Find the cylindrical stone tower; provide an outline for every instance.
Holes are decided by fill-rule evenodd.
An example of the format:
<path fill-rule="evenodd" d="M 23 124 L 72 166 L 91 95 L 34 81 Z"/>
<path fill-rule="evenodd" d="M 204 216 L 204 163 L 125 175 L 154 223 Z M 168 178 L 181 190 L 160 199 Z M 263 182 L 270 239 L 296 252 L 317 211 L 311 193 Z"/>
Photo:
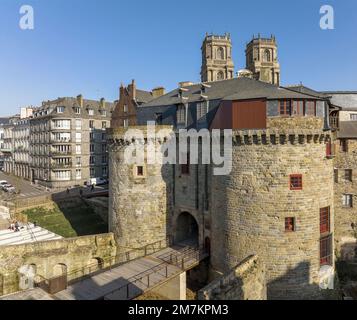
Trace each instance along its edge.
<path fill-rule="evenodd" d="M 326 156 L 326 144 L 331 132 L 322 130 L 322 121 L 317 120 L 316 126 L 299 121 L 299 126 L 293 123 L 294 119 L 290 119 L 290 123 L 284 128 L 277 126 L 273 129 L 250 131 L 237 131 L 233 133 L 233 170 L 229 176 L 212 176 L 212 252 L 211 263 L 214 270 L 226 272 L 251 254 L 258 254 L 263 260 L 266 267 L 268 299 L 288 299 L 319 298 L 321 293 L 319 286 L 321 270 L 333 267 L 333 161 Z M 329 215 L 328 230 L 326 224 L 324 212 Z M 325 249 L 331 251 L 332 257 L 325 257 Z"/>
<path fill-rule="evenodd" d="M 128 128 L 138 130 L 143 133 L 143 139 L 129 139 L 125 138 L 125 134 L 128 129 L 109 129 L 109 162 L 110 172 L 109 195 L 109 231 L 114 233 L 119 248 L 128 249 L 137 249 L 167 238 L 168 215 L 171 211 L 172 201 L 171 183 L 172 183 L 172 165 L 150 164 L 147 163 L 147 154 L 145 148 L 145 162 L 143 165 L 131 164 L 127 164 L 124 158 L 126 148 L 138 143 L 146 148 L 148 143 L 147 131 L 147 127 L 141 127 L 137 126 Z M 155 139 L 153 141 L 156 147 L 163 142 Z M 156 130 L 165 129 L 171 129 L 171 127 L 159 126 Z"/>

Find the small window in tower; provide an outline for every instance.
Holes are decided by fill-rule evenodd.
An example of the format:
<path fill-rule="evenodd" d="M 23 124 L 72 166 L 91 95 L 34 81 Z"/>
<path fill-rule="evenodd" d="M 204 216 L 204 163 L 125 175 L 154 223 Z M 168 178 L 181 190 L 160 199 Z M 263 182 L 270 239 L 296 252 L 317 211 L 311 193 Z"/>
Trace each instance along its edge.
<path fill-rule="evenodd" d="M 219 47 L 217 50 L 217 59 L 222 60 L 224 60 L 224 49 L 223 47 Z"/>
<path fill-rule="evenodd" d="M 346 169 L 345 172 L 345 180 L 349 182 L 352 182 L 352 175 L 353 171 L 350 169 Z"/>
<path fill-rule="evenodd" d="M 330 232 L 330 207 L 328 207 L 320 209 L 320 233 L 322 234 Z"/>
<path fill-rule="evenodd" d="M 144 176 L 144 170 L 143 166 L 137 166 L 137 176 L 141 177 Z"/>
<path fill-rule="evenodd" d="M 344 194 L 342 197 L 342 206 L 346 208 L 352 208 L 353 206 L 353 196 L 350 194 Z"/>
<path fill-rule="evenodd" d="M 297 174 L 295 175 L 290 175 L 290 190 L 301 190 L 303 189 L 302 176 L 302 175 Z"/>
<path fill-rule="evenodd" d="M 287 217 L 289 218 L 285 218 L 285 232 L 294 232 L 295 230 L 295 218 L 291 217 Z"/>
<path fill-rule="evenodd" d="M 270 62 L 271 60 L 271 55 L 270 50 L 266 49 L 264 52 L 264 62 Z"/>
<path fill-rule="evenodd" d="M 189 175 L 190 173 L 190 155 L 188 152 L 187 157 L 187 159 L 186 164 L 181 164 L 181 174 L 184 175 Z"/>

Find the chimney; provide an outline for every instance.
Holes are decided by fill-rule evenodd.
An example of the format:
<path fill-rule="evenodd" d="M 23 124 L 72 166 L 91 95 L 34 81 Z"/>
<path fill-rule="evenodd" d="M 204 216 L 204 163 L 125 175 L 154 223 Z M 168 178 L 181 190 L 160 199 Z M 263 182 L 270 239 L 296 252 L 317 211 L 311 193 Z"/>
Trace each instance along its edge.
<path fill-rule="evenodd" d="M 181 88 L 193 85 L 194 83 L 190 81 L 182 81 L 184 82 L 179 82 L 179 88 Z"/>
<path fill-rule="evenodd" d="M 152 90 L 152 96 L 155 98 L 157 98 L 164 95 L 165 93 L 165 88 L 163 87 L 157 87 L 153 89 Z"/>
<path fill-rule="evenodd" d="M 77 96 L 77 102 L 82 109 L 83 106 L 83 98 L 82 94 L 81 94 Z"/>
<path fill-rule="evenodd" d="M 100 100 L 100 105 L 103 110 L 105 107 L 105 100 L 106 99 L 102 98 Z"/>
<path fill-rule="evenodd" d="M 120 84 L 119 93 L 119 99 L 120 101 L 121 97 L 124 97 L 124 91 L 125 89 L 123 83 Z"/>
<path fill-rule="evenodd" d="M 129 94 L 133 100 L 136 100 L 136 85 L 135 80 L 132 80 L 132 82 L 128 87 Z"/>

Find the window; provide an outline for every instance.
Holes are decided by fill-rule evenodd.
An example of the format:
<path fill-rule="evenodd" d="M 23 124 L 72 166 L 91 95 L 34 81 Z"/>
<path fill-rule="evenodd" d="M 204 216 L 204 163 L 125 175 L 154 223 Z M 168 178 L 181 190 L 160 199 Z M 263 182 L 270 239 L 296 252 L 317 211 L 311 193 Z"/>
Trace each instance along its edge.
<path fill-rule="evenodd" d="M 94 128 L 94 120 L 90 120 L 89 123 L 89 128 L 92 129 Z"/>
<path fill-rule="evenodd" d="M 88 109 L 88 114 L 91 116 L 95 115 L 94 114 L 94 110 L 92 109 Z"/>
<path fill-rule="evenodd" d="M 291 101 L 289 100 L 281 100 L 279 103 L 279 105 L 280 115 L 289 116 L 291 115 Z"/>
<path fill-rule="evenodd" d="M 357 114 L 350 114 L 350 120 L 353 121 L 357 121 Z"/>
<path fill-rule="evenodd" d="M 177 108 L 177 123 L 180 124 L 185 124 L 186 122 L 186 109 L 184 105 L 179 105 Z"/>
<path fill-rule="evenodd" d="M 156 120 L 156 124 L 158 125 L 162 125 L 163 117 L 162 113 L 156 113 L 155 116 Z"/>
<path fill-rule="evenodd" d="M 223 71 L 219 71 L 217 74 L 217 80 L 224 80 L 224 75 Z"/>
<path fill-rule="evenodd" d="M 107 115 L 107 114 L 106 110 L 101 110 L 101 115 L 102 117 L 106 117 Z"/>
<path fill-rule="evenodd" d="M 81 136 L 82 138 L 81 133 L 82 132 L 76 132 L 75 134 L 76 138 L 76 142 L 81 142 L 82 141 Z"/>
<path fill-rule="evenodd" d="M 301 100 L 294 100 L 292 106 L 292 115 L 297 116 L 302 116 L 304 113 L 304 102 Z"/>
<path fill-rule="evenodd" d="M 337 183 L 339 182 L 339 173 L 338 169 L 334 169 L 334 182 Z"/>
<path fill-rule="evenodd" d="M 316 102 L 314 101 L 306 101 L 305 106 L 305 114 L 308 116 L 316 116 Z"/>
<path fill-rule="evenodd" d="M 95 177 L 95 168 L 90 168 L 90 177 L 93 178 Z"/>
<path fill-rule="evenodd" d="M 327 236 L 329 237 L 325 237 L 320 240 L 320 264 L 321 266 L 326 265 L 331 265 L 332 263 L 332 236 Z"/>
<path fill-rule="evenodd" d="M 124 105 L 123 108 L 124 113 L 127 113 L 128 111 L 128 106 L 126 105 Z"/>
<path fill-rule="evenodd" d="M 81 113 L 81 109 L 78 107 L 76 107 L 74 108 L 75 114 L 80 114 Z"/>
<path fill-rule="evenodd" d="M 58 180 L 67 181 L 71 179 L 71 171 L 57 171 L 56 170 L 55 175 L 56 180 Z"/>
<path fill-rule="evenodd" d="M 63 106 L 58 107 L 56 109 L 57 113 L 64 113 L 65 107 Z"/>
<path fill-rule="evenodd" d="M 198 103 L 197 104 L 197 120 L 199 120 L 205 117 L 207 113 L 207 102 L 200 102 Z"/>
<path fill-rule="evenodd" d="M 271 54 L 269 50 L 267 48 L 264 52 L 263 58 L 264 62 L 270 62 L 271 60 Z"/>
<path fill-rule="evenodd" d="M 82 126 L 82 120 L 80 119 L 76 119 L 75 122 L 76 130 L 81 130 Z"/>
<path fill-rule="evenodd" d="M 76 169 L 76 178 L 77 180 L 81 179 L 81 169 Z"/>
<path fill-rule="evenodd" d="M 93 153 L 95 149 L 93 148 L 95 148 L 94 145 L 95 144 L 90 144 L 90 152 Z"/>
<path fill-rule="evenodd" d="M 102 158 L 102 163 L 105 164 L 108 162 L 108 159 L 106 155 L 103 155 Z"/>
<path fill-rule="evenodd" d="M 102 129 L 106 129 L 107 127 L 107 123 L 108 122 L 104 121 L 102 123 Z"/>
<path fill-rule="evenodd" d="M 109 167 L 106 166 L 102 167 L 102 175 L 103 177 L 107 177 L 108 173 L 108 168 Z"/>
<path fill-rule="evenodd" d="M 341 141 L 340 139 L 340 148 L 342 152 L 348 152 L 348 141 L 346 139 L 342 139 Z"/>
<path fill-rule="evenodd" d="M 105 143 L 103 144 L 102 145 L 102 153 L 106 153 L 107 151 L 107 144 Z"/>
<path fill-rule="evenodd" d="M 90 163 L 91 165 L 95 164 L 95 157 L 94 156 L 90 156 Z"/>
<path fill-rule="evenodd" d="M 139 176 L 144 176 L 144 170 L 143 166 L 137 166 L 136 175 Z"/>
<path fill-rule="evenodd" d="M 81 157 L 76 157 L 76 166 L 81 166 Z"/>
<path fill-rule="evenodd" d="M 123 121 L 123 125 L 126 129 L 129 125 L 129 120 L 128 119 L 124 119 Z"/>
<path fill-rule="evenodd" d="M 330 232 L 330 207 L 328 207 L 320 209 L 320 233 L 322 234 Z"/>
<path fill-rule="evenodd" d="M 190 154 L 187 154 L 187 159 L 186 164 L 181 164 L 181 174 L 185 175 L 189 175 L 190 173 Z"/>
<path fill-rule="evenodd" d="M 54 129 L 70 129 L 71 127 L 71 120 L 55 120 L 53 123 Z"/>
<path fill-rule="evenodd" d="M 217 50 L 217 59 L 222 60 L 224 60 L 224 49 L 223 47 L 219 47 Z"/>
<path fill-rule="evenodd" d="M 343 207 L 350 208 L 354 207 L 353 206 L 353 196 L 349 194 L 344 194 L 342 197 L 342 203 Z"/>
<path fill-rule="evenodd" d="M 290 190 L 302 190 L 303 186 L 302 181 L 302 175 L 290 175 Z"/>
<path fill-rule="evenodd" d="M 345 180 L 351 182 L 352 182 L 352 170 L 350 169 L 346 169 L 345 172 Z"/>
<path fill-rule="evenodd" d="M 295 230 L 295 218 L 289 217 L 287 218 L 285 218 L 285 232 L 294 232 Z"/>
<path fill-rule="evenodd" d="M 76 154 L 81 154 L 81 145 L 76 145 Z"/>
<path fill-rule="evenodd" d="M 102 135 L 102 141 L 106 141 L 106 133 L 102 133 L 101 137 Z"/>

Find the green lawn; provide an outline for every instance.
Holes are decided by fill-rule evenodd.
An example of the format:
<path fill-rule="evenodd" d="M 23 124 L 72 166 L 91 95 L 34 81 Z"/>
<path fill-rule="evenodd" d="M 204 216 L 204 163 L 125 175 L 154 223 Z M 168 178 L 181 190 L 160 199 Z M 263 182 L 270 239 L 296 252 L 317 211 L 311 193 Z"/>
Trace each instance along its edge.
<path fill-rule="evenodd" d="M 67 201 L 66 202 L 58 203 L 55 208 L 51 210 L 43 208 L 35 208 L 24 211 L 23 213 L 27 215 L 29 222 L 35 222 L 40 226 L 66 238 L 80 236 L 104 233 L 108 232 L 107 224 L 103 221 L 101 217 L 95 213 L 93 209 L 80 201 L 71 202 Z"/>

